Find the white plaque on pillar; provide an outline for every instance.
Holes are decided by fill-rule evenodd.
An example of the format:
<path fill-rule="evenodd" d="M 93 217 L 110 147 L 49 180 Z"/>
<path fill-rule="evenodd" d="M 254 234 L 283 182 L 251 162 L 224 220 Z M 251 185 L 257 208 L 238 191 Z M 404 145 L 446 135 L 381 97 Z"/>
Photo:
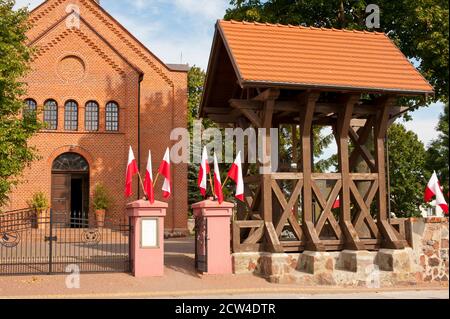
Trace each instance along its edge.
<path fill-rule="evenodd" d="M 146 219 L 142 219 L 141 224 L 141 248 L 159 248 L 159 220 L 156 218 L 148 218 Z"/>

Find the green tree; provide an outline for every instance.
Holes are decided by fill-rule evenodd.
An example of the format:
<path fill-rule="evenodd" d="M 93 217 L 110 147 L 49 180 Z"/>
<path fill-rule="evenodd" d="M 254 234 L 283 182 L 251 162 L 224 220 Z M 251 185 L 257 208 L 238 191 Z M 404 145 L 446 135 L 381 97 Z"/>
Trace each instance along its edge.
<path fill-rule="evenodd" d="M 437 139 L 433 140 L 427 152 L 426 161 L 426 167 L 431 175 L 432 171 L 436 171 L 438 175 L 439 179 L 441 183 L 444 188 L 444 194 L 448 194 L 449 190 L 449 107 L 448 102 L 444 107 L 444 112 L 441 114 L 439 122 L 436 130 L 440 133 Z"/>
<path fill-rule="evenodd" d="M 199 67 L 193 65 L 188 74 L 188 127 L 192 141 L 193 133 L 193 121 L 199 119 L 200 111 L 199 109 L 203 92 L 206 76 L 206 72 Z M 204 199 L 203 198 L 198 187 L 199 163 L 190 163 L 188 167 L 188 200 L 189 206 Z M 222 182 L 224 180 L 231 165 L 229 164 L 222 164 L 221 167 Z M 203 127 L 206 129 L 214 127 L 216 125 L 210 120 L 205 117 L 202 121 Z M 231 182 L 223 190 L 225 198 L 231 199 L 230 195 L 232 190 Z M 208 191 L 207 195 L 211 197 L 211 188 L 208 180 Z M 193 158 L 193 149 L 191 146 L 191 158 Z"/>
<path fill-rule="evenodd" d="M 329 27 L 366 30 L 365 20 L 367 16 L 365 11 L 368 4 L 375 3 L 379 6 L 381 13 L 380 30 L 388 35 L 408 58 L 417 61 L 419 69 L 436 90 L 435 100 L 448 101 L 448 95 L 449 73 L 448 69 L 449 51 L 449 4 L 447 0 L 395 0 L 379 0 L 375 2 L 360 0 L 345 1 L 340 0 L 230 0 L 231 8 L 226 11 L 225 19 L 229 19 L 323 27 Z M 411 105 L 423 105 L 426 101 L 406 100 Z"/>
<path fill-rule="evenodd" d="M 20 117 L 24 104 L 20 97 L 25 94 L 25 85 L 20 81 L 27 71 L 31 53 L 26 43 L 26 32 L 29 27 L 27 21 L 28 13 L 26 9 L 13 10 L 14 0 L 0 0 L 0 207 L 7 202 L 9 192 L 19 181 L 21 173 L 25 167 L 37 158 L 35 149 L 29 146 L 27 141 L 40 127 L 35 115 Z"/>
<path fill-rule="evenodd" d="M 201 101 L 206 74 L 204 70 L 197 66 L 193 66 L 188 73 L 188 121 L 189 129 L 192 130 L 192 125 L 194 120 L 198 118 L 199 114 L 200 103 Z"/>
<path fill-rule="evenodd" d="M 198 119 L 201 99 L 203 93 L 203 89 L 206 76 L 205 72 L 200 67 L 193 66 L 188 73 L 188 127 L 192 141 L 193 133 L 193 121 Z M 202 200 L 202 198 L 197 183 L 199 169 L 199 165 L 194 163 L 190 163 L 188 169 L 188 200 L 189 206 L 196 202 Z M 211 122 L 205 119 L 202 123 L 206 126 L 210 126 Z M 191 159 L 193 150 L 191 146 Z"/>
<path fill-rule="evenodd" d="M 405 217 L 420 216 L 419 206 L 423 204 L 423 196 L 424 188 L 427 182 L 426 177 L 425 164 L 426 152 L 423 143 L 419 141 L 417 135 L 411 131 L 406 130 L 404 126 L 400 124 L 395 124 L 390 127 L 388 134 L 389 138 L 388 143 L 390 152 L 389 153 L 390 174 L 391 178 L 391 205 L 392 211 L 398 217 Z"/>

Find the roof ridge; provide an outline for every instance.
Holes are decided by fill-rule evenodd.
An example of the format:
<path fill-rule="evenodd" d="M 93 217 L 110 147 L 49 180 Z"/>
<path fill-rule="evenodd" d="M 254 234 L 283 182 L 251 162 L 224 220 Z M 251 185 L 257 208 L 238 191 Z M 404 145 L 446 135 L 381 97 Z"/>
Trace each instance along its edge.
<path fill-rule="evenodd" d="M 220 22 L 222 23 L 237 24 L 245 25 L 266 26 L 274 27 L 291 28 L 297 28 L 305 30 L 307 29 L 311 30 L 322 31 L 347 32 L 350 32 L 362 34 L 382 35 L 387 36 L 384 32 L 373 31 L 363 30 L 348 29 L 344 28 L 343 29 L 320 27 L 307 26 L 287 24 L 274 23 L 264 22 L 248 21 L 244 20 L 240 21 L 232 19 L 228 20 L 221 19 Z"/>

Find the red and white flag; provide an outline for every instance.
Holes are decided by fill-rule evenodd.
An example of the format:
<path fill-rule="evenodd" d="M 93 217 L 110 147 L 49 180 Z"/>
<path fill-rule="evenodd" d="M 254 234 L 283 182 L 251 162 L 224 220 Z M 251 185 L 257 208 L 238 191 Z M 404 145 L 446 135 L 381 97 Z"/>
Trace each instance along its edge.
<path fill-rule="evenodd" d="M 165 178 L 162 189 L 163 191 L 163 196 L 166 200 L 170 197 L 171 193 L 171 180 L 170 159 L 170 151 L 168 147 L 167 149 L 162 162 L 159 168 L 159 174 L 163 176 Z"/>
<path fill-rule="evenodd" d="M 206 196 L 208 175 L 210 172 L 210 167 L 208 161 L 208 156 L 206 147 L 204 147 L 202 155 L 201 164 L 199 172 L 198 185 L 200 189 L 200 191 L 203 197 L 205 197 Z"/>
<path fill-rule="evenodd" d="M 436 205 L 440 206 L 443 211 L 447 214 L 448 214 L 449 210 L 448 211 L 448 206 L 445 200 L 436 172 L 434 172 L 426 188 L 424 196 L 424 199 L 426 203 L 430 202 L 435 195 L 436 199 Z"/>
<path fill-rule="evenodd" d="M 333 205 L 332 209 L 335 209 L 340 208 L 341 205 L 340 200 L 340 196 L 338 196 Z"/>
<path fill-rule="evenodd" d="M 152 164 L 152 160 L 151 151 L 149 151 L 147 166 L 144 182 L 144 189 L 149 201 L 153 204 L 155 200 L 154 191 L 153 181 Z"/>
<path fill-rule="evenodd" d="M 241 201 L 243 202 L 244 200 L 244 185 L 242 168 L 241 153 L 242 152 L 239 152 L 228 174 L 228 177 L 233 180 L 236 184 L 236 192 L 235 197 Z"/>
<path fill-rule="evenodd" d="M 222 204 L 224 200 L 223 192 L 222 189 L 222 185 L 221 180 L 219 167 L 216 154 L 214 152 L 214 192 L 218 200 L 219 204 Z"/>
<path fill-rule="evenodd" d="M 126 173 L 126 183 L 125 194 L 127 198 L 131 197 L 133 193 L 132 188 L 133 177 L 137 174 L 138 174 L 138 170 L 137 163 L 134 156 L 133 151 L 131 146 L 130 146 L 128 159 Z"/>

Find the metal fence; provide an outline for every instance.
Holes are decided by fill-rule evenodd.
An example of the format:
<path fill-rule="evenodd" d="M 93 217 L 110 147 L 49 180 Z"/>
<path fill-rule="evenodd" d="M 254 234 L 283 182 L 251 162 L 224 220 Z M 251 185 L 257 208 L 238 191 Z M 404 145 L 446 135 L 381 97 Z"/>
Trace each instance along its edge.
<path fill-rule="evenodd" d="M 127 224 L 106 220 L 103 225 L 97 225 L 96 220 L 83 213 L 45 211 L 39 212 L 27 209 L 0 214 L 0 275 L 43 274 L 60 274 L 77 269 L 81 272 L 87 273 L 110 272 L 130 272 L 129 240 L 131 227 Z"/>

